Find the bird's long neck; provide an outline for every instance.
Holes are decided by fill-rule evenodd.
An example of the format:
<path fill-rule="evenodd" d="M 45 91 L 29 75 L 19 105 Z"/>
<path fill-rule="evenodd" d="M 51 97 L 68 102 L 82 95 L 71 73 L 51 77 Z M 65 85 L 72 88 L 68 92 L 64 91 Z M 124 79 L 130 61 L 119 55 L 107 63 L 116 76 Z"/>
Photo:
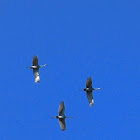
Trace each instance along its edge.
<path fill-rule="evenodd" d="M 57 118 L 59 116 L 53 116 L 50 118 Z"/>
<path fill-rule="evenodd" d="M 101 90 L 101 88 L 94 88 L 94 90 Z"/>

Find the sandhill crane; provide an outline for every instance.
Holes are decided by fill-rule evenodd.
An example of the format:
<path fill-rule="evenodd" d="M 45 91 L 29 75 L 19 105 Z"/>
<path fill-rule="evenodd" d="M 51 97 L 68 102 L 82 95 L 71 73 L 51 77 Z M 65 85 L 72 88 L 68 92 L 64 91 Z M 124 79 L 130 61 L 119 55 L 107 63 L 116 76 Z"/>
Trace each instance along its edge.
<path fill-rule="evenodd" d="M 87 92 L 86 93 L 89 103 L 90 106 L 94 105 L 93 93 L 91 92 L 94 90 L 99 90 L 102 88 L 93 88 L 92 85 L 92 77 L 89 77 L 88 79 L 87 77 L 86 88 L 82 89 Z"/>
<path fill-rule="evenodd" d="M 35 78 L 35 83 L 38 83 L 40 80 L 39 69 L 40 67 L 49 66 L 47 64 L 43 65 L 39 65 L 38 62 L 38 56 L 33 56 L 32 66 L 26 68 L 28 68 L 33 69 L 33 73 Z"/>
<path fill-rule="evenodd" d="M 59 119 L 59 123 L 62 131 L 66 130 L 66 127 L 65 118 L 74 118 L 72 117 L 66 117 L 65 114 L 65 106 L 63 101 L 61 101 L 60 104 L 58 112 L 58 116 L 50 117 L 53 118 Z"/>

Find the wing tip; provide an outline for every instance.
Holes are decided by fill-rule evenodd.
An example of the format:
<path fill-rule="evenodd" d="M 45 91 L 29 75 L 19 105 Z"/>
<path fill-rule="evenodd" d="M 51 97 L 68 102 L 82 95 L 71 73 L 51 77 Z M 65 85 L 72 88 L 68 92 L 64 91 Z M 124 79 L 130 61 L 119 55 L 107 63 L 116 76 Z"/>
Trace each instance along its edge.
<path fill-rule="evenodd" d="M 64 104 L 64 101 L 61 101 L 60 104 Z"/>
<path fill-rule="evenodd" d="M 86 78 L 92 80 L 92 76 L 90 76 L 88 77 Z"/>
<path fill-rule="evenodd" d="M 34 55 L 33 57 L 38 57 L 38 55 Z"/>
<path fill-rule="evenodd" d="M 65 131 L 67 129 L 65 128 L 63 129 L 61 129 L 61 131 Z"/>

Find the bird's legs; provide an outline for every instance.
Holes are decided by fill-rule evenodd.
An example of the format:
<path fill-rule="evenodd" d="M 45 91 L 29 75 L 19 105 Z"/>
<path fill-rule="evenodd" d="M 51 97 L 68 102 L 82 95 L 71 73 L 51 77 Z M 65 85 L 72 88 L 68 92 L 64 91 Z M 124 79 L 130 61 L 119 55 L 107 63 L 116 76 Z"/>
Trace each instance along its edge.
<path fill-rule="evenodd" d="M 44 65 L 40 65 L 40 67 L 49 66 L 46 64 Z"/>

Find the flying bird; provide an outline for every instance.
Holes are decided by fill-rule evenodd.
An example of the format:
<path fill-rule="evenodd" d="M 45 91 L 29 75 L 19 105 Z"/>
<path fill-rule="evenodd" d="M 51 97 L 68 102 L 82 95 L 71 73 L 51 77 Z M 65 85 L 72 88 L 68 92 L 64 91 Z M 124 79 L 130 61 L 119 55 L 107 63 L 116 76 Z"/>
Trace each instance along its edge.
<path fill-rule="evenodd" d="M 91 92 L 94 90 L 99 90 L 102 88 L 93 88 L 92 85 L 92 77 L 88 77 L 90 78 L 87 78 L 86 84 L 86 88 L 82 89 L 85 91 L 86 91 L 86 93 L 89 103 L 90 106 L 94 105 L 93 93 Z"/>
<path fill-rule="evenodd" d="M 61 102 L 60 103 L 60 104 L 58 112 L 58 116 L 51 117 L 51 118 L 55 118 L 59 120 L 59 123 L 62 131 L 66 130 L 66 127 L 65 118 L 74 118 L 72 117 L 66 117 L 65 114 L 65 106 L 63 101 Z"/>
<path fill-rule="evenodd" d="M 38 62 L 38 56 L 33 56 L 32 66 L 26 68 L 28 68 L 33 69 L 33 73 L 35 78 L 35 83 L 41 82 L 40 81 L 39 69 L 40 67 L 49 66 L 47 64 L 43 65 L 39 65 Z"/>

